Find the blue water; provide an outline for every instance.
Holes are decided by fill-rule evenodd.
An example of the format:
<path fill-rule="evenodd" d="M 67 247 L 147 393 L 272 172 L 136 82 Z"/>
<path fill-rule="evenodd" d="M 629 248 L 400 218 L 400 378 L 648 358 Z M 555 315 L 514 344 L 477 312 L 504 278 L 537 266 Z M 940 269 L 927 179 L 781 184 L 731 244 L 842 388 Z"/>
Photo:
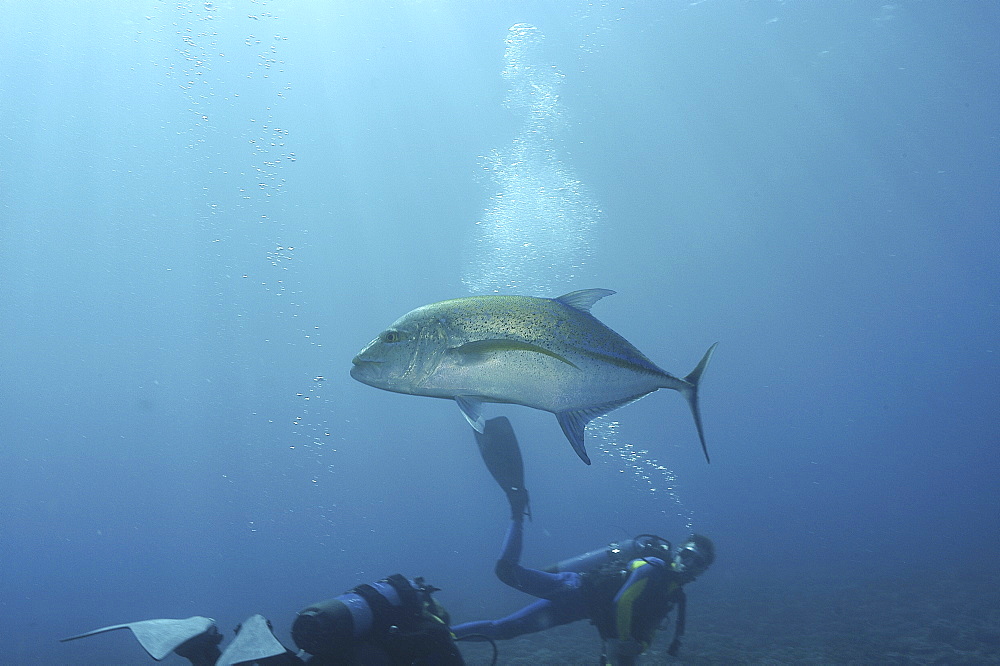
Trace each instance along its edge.
<path fill-rule="evenodd" d="M 456 621 L 497 617 L 528 601 L 492 576 L 508 510 L 453 402 L 380 392 L 348 377 L 351 357 L 393 319 L 422 304 L 487 291 L 554 296 L 581 288 L 614 288 L 592 311 L 670 373 L 687 374 L 712 342 L 721 342 L 703 381 L 702 407 L 712 464 L 705 464 L 684 400 L 666 390 L 614 412 L 587 431 L 593 466 L 582 465 L 549 413 L 490 405 L 486 416 L 509 415 L 521 440 L 535 515 L 527 527 L 525 562 L 540 565 L 644 531 L 679 540 L 692 528 L 715 539 L 719 561 L 689 591 L 692 608 L 760 587 L 780 591 L 855 585 L 898 577 L 995 576 L 1000 428 L 1000 146 L 997 74 L 1000 9 L 990 2 L 501 2 L 145 2 L 4 3 L 4 56 L 0 62 L 0 443 L 0 664 L 146 664 L 136 642 L 120 632 L 62 645 L 57 639 L 105 625 L 158 617 L 212 616 L 225 633 L 254 612 L 266 615 L 285 644 L 295 610 L 396 571 L 428 578 Z"/>

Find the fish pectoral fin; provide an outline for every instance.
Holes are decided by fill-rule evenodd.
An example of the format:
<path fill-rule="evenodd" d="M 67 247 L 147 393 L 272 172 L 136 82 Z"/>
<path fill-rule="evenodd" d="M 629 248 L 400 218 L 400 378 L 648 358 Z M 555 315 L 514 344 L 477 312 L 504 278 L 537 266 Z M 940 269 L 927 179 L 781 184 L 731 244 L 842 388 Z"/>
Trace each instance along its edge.
<path fill-rule="evenodd" d="M 503 339 L 486 339 L 469 342 L 449 349 L 450 353 L 460 358 L 463 363 L 483 363 L 490 357 L 500 353 L 516 351 L 524 351 L 543 354 L 569 365 L 574 368 L 579 369 L 576 365 L 561 355 L 543 347 L 519 340 Z"/>
<path fill-rule="evenodd" d="M 474 430 L 479 433 L 483 433 L 485 429 L 485 422 L 481 414 L 482 400 L 476 396 L 468 396 L 461 395 L 453 397 L 457 404 L 463 415 Z"/>

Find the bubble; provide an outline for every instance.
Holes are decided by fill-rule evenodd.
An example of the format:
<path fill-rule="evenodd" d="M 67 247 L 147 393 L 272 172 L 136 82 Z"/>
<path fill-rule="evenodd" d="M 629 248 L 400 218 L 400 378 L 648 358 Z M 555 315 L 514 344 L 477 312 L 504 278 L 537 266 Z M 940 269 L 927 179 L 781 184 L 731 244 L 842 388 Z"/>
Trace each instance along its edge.
<path fill-rule="evenodd" d="M 672 505 L 677 516 L 684 521 L 685 528 L 689 531 L 693 530 L 693 513 L 684 503 L 678 491 L 678 481 L 675 473 L 652 457 L 648 451 L 622 439 L 618 431 L 620 425 L 606 416 L 595 419 L 588 425 L 587 434 L 598 441 L 598 447 L 610 461 L 616 458 L 624 468 L 621 472 L 630 476 L 634 488 L 641 493 L 665 499 Z"/>
<path fill-rule="evenodd" d="M 545 63 L 542 50 L 544 36 L 534 25 L 522 23 L 510 27 L 505 43 L 504 67 L 500 75 L 509 82 L 504 103 L 521 121 L 520 130 L 507 147 L 494 149 L 481 158 L 481 168 L 495 190 L 477 226 L 470 261 L 462 281 L 472 293 L 511 291 L 549 296 L 556 286 L 573 284 L 590 255 L 594 225 L 602 214 L 587 190 L 563 160 L 555 139 L 564 128 L 564 111 L 559 92 L 565 78 L 554 65 Z"/>
<path fill-rule="evenodd" d="M 501 75 L 508 84 L 503 104 L 521 122 L 517 133 L 508 145 L 494 149 L 480 159 L 480 170 L 493 192 L 473 230 L 471 258 L 463 275 L 463 283 L 473 295 L 499 292 L 551 296 L 577 287 L 593 250 L 595 228 L 603 212 L 564 158 L 557 139 L 566 131 L 566 112 L 560 93 L 566 77 L 544 58 L 544 35 L 532 24 L 520 23 L 510 27 L 505 42 L 504 64 Z M 617 423 L 604 416 L 591 422 L 587 429 L 608 461 L 642 494 L 669 505 L 690 531 L 693 522 L 692 513 L 680 499 L 676 474 L 642 449 L 620 437 Z"/>

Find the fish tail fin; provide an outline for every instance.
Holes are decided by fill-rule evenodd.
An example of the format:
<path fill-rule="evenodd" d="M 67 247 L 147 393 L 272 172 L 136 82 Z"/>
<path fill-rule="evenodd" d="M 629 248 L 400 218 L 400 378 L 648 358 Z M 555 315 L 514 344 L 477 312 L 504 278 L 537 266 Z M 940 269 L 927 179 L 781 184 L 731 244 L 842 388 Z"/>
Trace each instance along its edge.
<path fill-rule="evenodd" d="M 698 390 L 700 379 L 709 362 L 718 343 L 715 343 L 709 348 L 695 368 L 684 379 L 684 384 L 678 389 L 686 399 L 692 414 L 706 461 L 711 463 L 707 449 L 699 407 Z"/>

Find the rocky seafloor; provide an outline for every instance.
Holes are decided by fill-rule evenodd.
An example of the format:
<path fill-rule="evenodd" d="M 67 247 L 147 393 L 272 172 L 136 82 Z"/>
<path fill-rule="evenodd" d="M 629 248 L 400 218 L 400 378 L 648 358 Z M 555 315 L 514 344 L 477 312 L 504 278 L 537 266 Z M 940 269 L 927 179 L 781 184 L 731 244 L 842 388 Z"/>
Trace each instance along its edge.
<path fill-rule="evenodd" d="M 669 618 L 641 664 L 1000 664 L 1000 575 L 954 579 L 929 572 L 902 579 L 858 583 L 810 585 L 782 588 L 772 585 L 757 588 L 743 587 L 737 592 L 721 587 L 690 588 L 688 596 L 687 631 L 678 658 L 665 654 L 673 633 L 673 617 Z M 601 647 L 595 628 L 584 621 L 499 643 L 499 665 L 534 666 L 545 664 L 597 665 Z M 488 644 L 460 644 L 469 666 L 489 664 L 493 652 Z"/>

